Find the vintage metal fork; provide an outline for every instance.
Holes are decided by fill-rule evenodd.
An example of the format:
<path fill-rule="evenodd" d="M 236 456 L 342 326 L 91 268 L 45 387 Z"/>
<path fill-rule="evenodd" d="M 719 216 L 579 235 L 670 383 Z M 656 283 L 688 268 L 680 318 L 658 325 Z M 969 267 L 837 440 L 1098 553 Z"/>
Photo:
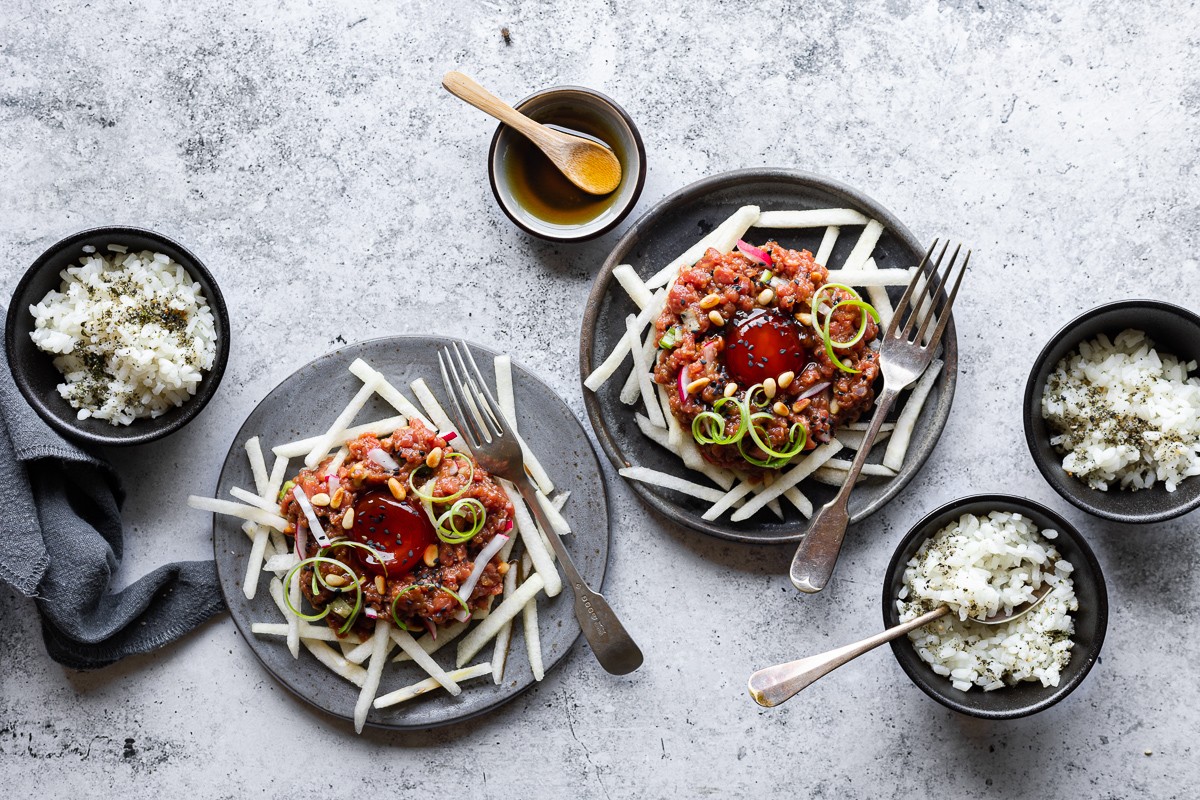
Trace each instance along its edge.
<path fill-rule="evenodd" d="M 936 239 L 921 262 L 900 301 L 880 345 L 879 362 L 884 381 L 883 391 L 876 400 L 873 417 L 845 481 L 838 494 L 815 514 L 791 564 L 790 577 L 793 584 L 804 593 L 815 593 L 823 589 L 833 572 L 849 521 L 848 500 L 881 426 L 900 391 L 915 382 L 932 361 L 950 315 L 950 310 L 972 253 L 967 251 L 945 302 L 939 309 L 938 304 L 960 254 L 961 245 L 956 246 L 927 307 L 923 301 L 926 290 L 935 283 L 950 242 L 943 245 L 926 280 L 925 267 L 938 244 Z M 926 340 L 926 332 L 936 319 L 936 326 Z M 917 288 L 924 279 L 924 289 Z M 914 297 L 919 291 L 922 297 Z"/>
<path fill-rule="evenodd" d="M 635 670 L 643 663 L 643 655 L 604 597 L 589 586 L 579 572 L 537 499 L 536 488 L 525 472 L 521 443 L 508 425 L 499 405 L 481 374 L 467 345 L 456 343 L 438 353 L 443 381 L 456 409 L 460 433 L 465 438 L 479 464 L 490 473 L 506 479 L 515 485 L 550 542 L 574 595 L 574 610 L 584 635 L 602 667 L 612 674 L 625 674 Z"/>

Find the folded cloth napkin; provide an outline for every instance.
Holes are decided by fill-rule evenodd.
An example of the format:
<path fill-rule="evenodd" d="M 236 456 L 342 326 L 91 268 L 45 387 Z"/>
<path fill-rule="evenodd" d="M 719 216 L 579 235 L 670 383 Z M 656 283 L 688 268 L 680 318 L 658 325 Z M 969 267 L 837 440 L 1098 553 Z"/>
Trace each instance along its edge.
<path fill-rule="evenodd" d="M 214 561 L 183 562 L 162 566 L 116 594 L 108 590 L 122 554 L 121 486 L 111 465 L 68 442 L 46 425 L 18 392 L 9 369 L 5 349 L 0 347 L 0 503 L 5 521 L 0 529 L 0 578 L 37 602 L 47 651 L 55 661 L 78 670 L 103 667 L 129 655 L 149 651 L 182 636 L 224 608 Z"/>

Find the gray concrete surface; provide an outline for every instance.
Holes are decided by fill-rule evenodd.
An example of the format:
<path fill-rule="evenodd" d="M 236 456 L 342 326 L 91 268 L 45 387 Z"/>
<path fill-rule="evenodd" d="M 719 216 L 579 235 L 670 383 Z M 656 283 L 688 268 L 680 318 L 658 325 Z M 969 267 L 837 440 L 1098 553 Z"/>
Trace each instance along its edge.
<path fill-rule="evenodd" d="M 923 239 L 951 233 L 976 247 L 976 267 L 957 310 L 963 366 L 954 411 L 932 461 L 899 500 L 852 532 L 835 583 L 819 597 L 799 597 L 784 576 L 790 552 L 713 542 L 651 516 L 613 480 L 615 532 L 608 592 L 645 644 L 647 666 L 633 677 L 610 678 L 581 650 L 531 693 L 488 718 L 421 736 L 353 732 L 306 709 L 262 671 L 226 618 L 170 648 L 90 675 L 64 671 L 45 657 L 32 604 L 0 589 L 0 777 L 11 796 L 236 797 L 348 796 L 369 785 L 374 797 L 771 797 L 1077 797 L 1193 797 L 1197 781 L 1197 515 L 1143 530 L 1091 521 L 1056 497 L 1032 467 L 1019 425 L 1020 392 L 1036 348 L 1075 312 L 1105 300 L 1148 295 L 1200 307 L 1200 203 L 1196 143 L 1200 137 L 1200 12 L 1194 3 L 1007 4 L 988 2 L 697 3 L 666 0 L 613 2 L 235 3 L 226 0 L 60 3 L 7 0 L 0 11 L 0 271 L 6 287 L 56 238 L 98 223 L 134 223 L 166 231 L 193 248 L 220 279 L 234 316 L 235 347 L 221 392 L 199 419 L 170 440 L 116 454 L 131 489 L 124 581 L 164 561 L 211 555 L 209 519 L 183 506 L 188 492 L 209 490 L 236 428 L 258 400 L 296 367 L 343 341 L 423 329 L 450 308 L 469 337 L 499 343 L 550 381 L 582 418 L 575 340 L 588 283 L 617 234 L 580 247 L 539 244 L 513 229 L 492 202 L 483 161 L 493 123 L 440 90 L 440 73 L 459 66 L 510 99 L 558 82 L 592 85 L 618 98 L 642 127 L 650 172 L 640 210 L 694 178 L 759 164 L 810 169 L 855 184 L 893 209 Z M 844 643 L 877 628 L 881 573 L 895 541 L 923 511 L 961 494 L 999 488 L 1047 502 L 1085 528 L 1107 574 L 1113 610 L 1103 661 L 1069 700 L 1034 719 L 994 725 L 959 717 L 920 694 L 884 649 L 838 672 L 780 710 L 759 710 L 743 688 L 751 669 Z M 394 312 L 398 295 L 416 310 Z"/>

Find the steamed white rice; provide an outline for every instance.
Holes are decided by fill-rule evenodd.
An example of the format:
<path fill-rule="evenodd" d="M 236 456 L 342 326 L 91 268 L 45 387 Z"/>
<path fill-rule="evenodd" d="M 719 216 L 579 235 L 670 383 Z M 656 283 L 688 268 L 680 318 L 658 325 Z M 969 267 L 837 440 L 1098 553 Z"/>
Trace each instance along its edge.
<path fill-rule="evenodd" d="M 1062 558 L 1050 542 L 1058 533 L 1049 529 L 1041 531 L 1021 514 L 993 511 L 985 517 L 966 514 L 927 540 L 907 564 L 897 605 L 902 623 L 947 604 L 952 613 L 907 634 L 920 658 L 961 692 L 977 686 L 989 691 L 1024 681 L 1040 681 L 1043 686 L 1058 686 L 1062 670 L 1070 661 L 1074 624 L 1070 613 L 1079 610 L 1071 578 L 1074 566 Z M 998 626 L 974 621 L 1007 612 L 1031 599 L 1044 582 L 1054 586 L 1046 598 L 1028 614 Z"/>
<path fill-rule="evenodd" d="M 1143 331 L 1125 330 L 1110 341 L 1105 335 L 1081 343 L 1078 350 L 1061 360 L 1049 377 L 1042 398 L 1042 413 L 1054 435 L 1050 441 L 1063 455 L 1063 469 L 1095 489 L 1106 490 L 1114 483 L 1127 490 L 1145 489 L 1161 480 L 1170 493 L 1186 478 L 1200 474 L 1200 378 L 1187 376 L 1198 367 L 1194 360 L 1185 364 L 1174 356 L 1156 351 L 1153 343 Z"/>
<path fill-rule="evenodd" d="M 56 389 L 78 412 L 78 419 L 94 418 L 126 426 L 138 418 L 157 417 L 194 396 L 204 372 L 212 367 L 216 352 L 216 334 L 213 316 L 199 284 L 179 265 L 163 254 L 151 252 L 125 253 L 123 247 L 110 244 L 108 254 L 89 253 L 80 259 L 81 264 L 62 271 L 62 284 L 29 309 L 36 323 L 31 337 L 40 350 L 57 355 L 53 363 L 66 379 Z"/>

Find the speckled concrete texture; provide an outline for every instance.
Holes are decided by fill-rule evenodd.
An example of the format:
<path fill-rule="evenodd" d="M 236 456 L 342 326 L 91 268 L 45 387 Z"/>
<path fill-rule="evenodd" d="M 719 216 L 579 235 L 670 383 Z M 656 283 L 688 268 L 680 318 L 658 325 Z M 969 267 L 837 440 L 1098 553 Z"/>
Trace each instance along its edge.
<path fill-rule="evenodd" d="M 64 671 L 45 657 L 32 604 L 0 589 L 0 776 L 12 796 L 235 797 L 333 795 L 475 797 L 1047 797 L 1193 797 L 1199 778 L 1197 515 L 1143 530 L 1088 519 L 1054 495 L 1034 469 L 1020 431 L 1020 394 L 1035 351 L 1067 319 L 1098 302 L 1147 295 L 1200 308 L 1200 199 L 1196 143 L 1200 138 L 1200 12 L 1195 3 L 726 2 L 333 2 L 48 3 L 8 0 L 0 11 L 0 270 L 6 287 L 56 238 L 99 223 L 131 223 L 161 230 L 194 249 L 221 281 L 233 319 L 233 352 L 221 392 L 196 422 L 166 441 L 114 454 L 131 488 L 124 581 L 166 560 L 211 556 L 209 519 L 184 507 L 187 493 L 210 490 L 234 432 L 258 400 L 295 368 L 343 341 L 457 325 L 469 337 L 503 346 L 556 387 L 582 418 L 575 343 L 589 280 L 620 231 L 581 247 L 541 244 L 516 231 L 493 204 L 484 157 L 493 123 L 439 89 L 440 73 L 457 66 L 512 100 L 553 83 L 589 84 L 618 99 L 642 127 L 650 170 L 639 211 L 687 182 L 729 169 L 761 165 L 809 169 L 851 183 L 888 205 L 923 239 L 949 233 L 975 246 L 974 269 L 957 308 L 962 367 L 955 409 L 932 460 L 899 500 L 851 532 L 837 578 L 821 596 L 799 597 L 785 577 L 790 551 L 720 544 L 653 518 L 613 479 L 614 545 L 607 591 L 647 650 L 646 667 L 624 679 L 606 676 L 582 648 L 523 699 L 486 718 L 426 735 L 354 734 L 298 703 L 260 668 L 227 619 L 217 620 L 172 648 L 91 675 Z M 763 711 L 745 695 L 751 669 L 827 649 L 877 629 L 881 574 L 895 542 L 923 512 L 958 495 L 1007 489 L 1048 503 L 1084 528 L 1107 574 L 1113 609 L 1103 660 L 1073 697 L 1034 719 L 994 725 L 959 717 L 920 694 L 883 649 L 831 675 L 783 708 Z"/>

